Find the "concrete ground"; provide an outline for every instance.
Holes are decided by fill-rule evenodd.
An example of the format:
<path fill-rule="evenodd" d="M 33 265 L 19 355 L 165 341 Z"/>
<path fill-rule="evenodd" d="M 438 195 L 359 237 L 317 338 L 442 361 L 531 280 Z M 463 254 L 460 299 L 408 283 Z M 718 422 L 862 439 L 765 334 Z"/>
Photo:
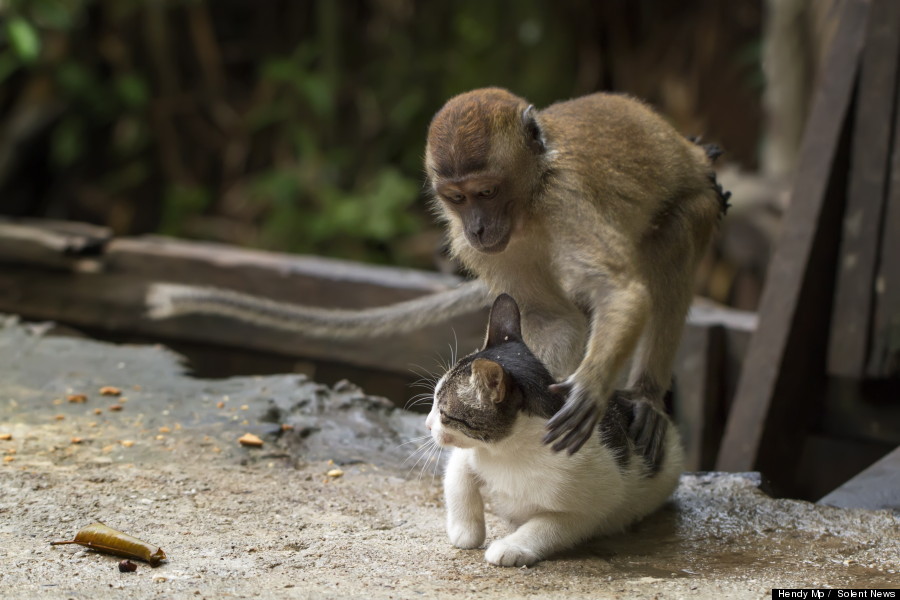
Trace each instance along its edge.
<path fill-rule="evenodd" d="M 768 598 L 772 587 L 891 587 L 900 585 L 900 515 L 887 511 L 844 510 L 789 500 L 773 500 L 761 492 L 753 475 L 687 474 L 669 506 L 625 534 L 597 541 L 529 569 L 502 569 L 483 562 L 483 550 L 461 551 L 450 546 L 443 531 L 443 507 L 435 457 L 421 457 L 409 441 L 424 434 L 423 417 L 395 409 L 346 383 L 330 389 L 296 376 L 196 380 L 186 375 L 177 356 L 160 347 L 116 346 L 92 341 L 46 336 L 38 329 L 0 318 L 0 439 L 0 458 L 0 596 L 11 598 L 480 598 Z M 51 540 L 67 539 L 96 520 L 164 548 L 169 560 L 155 569 L 139 562 L 135 573 L 120 573 L 117 558 L 71 546 L 49 546 Z M 264 439 L 262 448 L 241 447 L 236 439 L 248 431 Z M 503 533 L 502 523 L 489 518 L 489 538 Z M 119 387 L 120 396 L 99 394 L 103 386 Z"/>

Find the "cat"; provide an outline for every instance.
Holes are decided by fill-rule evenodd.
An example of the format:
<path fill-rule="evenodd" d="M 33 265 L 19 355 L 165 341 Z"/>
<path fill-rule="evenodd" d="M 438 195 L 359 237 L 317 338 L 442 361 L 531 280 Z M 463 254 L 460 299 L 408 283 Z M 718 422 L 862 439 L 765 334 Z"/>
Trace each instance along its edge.
<path fill-rule="evenodd" d="M 433 439 L 440 447 L 453 447 L 443 478 L 449 540 L 457 548 L 470 549 L 481 547 L 486 535 L 483 491 L 491 501 L 493 512 L 507 520 L 514 530 L 508 536 L 490 542 L 484 555 L 487 562 L 501 566 L 529 566 L 595 536 L 618 532 L 660 507 L 674 490 L 683 467 L 683 452 L 675 427 L 667 426 L 662 460 L 654 466 L 636 452 L 627 432 L 632 414 L 627 398 L 614 396 L 593 438 L 575 455 L 554 451 L 542 441 L 547 420 L 563 406 L 565 394 L 550 390 L 554 381 L 548 370 L 523 342 L 518 304 L 505 293 L 493 302 L 483 349 L 459 360 L 436 384 L 432 408 L 425 422 Z"/>

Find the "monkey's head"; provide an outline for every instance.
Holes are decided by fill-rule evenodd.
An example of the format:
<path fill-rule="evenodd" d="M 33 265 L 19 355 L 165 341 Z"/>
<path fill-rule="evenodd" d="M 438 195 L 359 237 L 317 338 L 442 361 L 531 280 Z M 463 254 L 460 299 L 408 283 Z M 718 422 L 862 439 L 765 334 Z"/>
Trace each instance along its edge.
<path fill-rule="evenodd" d="M 474 249 L 486 253 L 498 253 L 505 249 L 535 194 L 541 178 L 546 145 L 533 108 L 523 99 L 499 88 L 486 88 L 465 93 L 450 99 L 432 120 L 429 130 L 425 163 L 427 174 L 437 205 L 447 218 L 459 225 L 467 241 Z"/>

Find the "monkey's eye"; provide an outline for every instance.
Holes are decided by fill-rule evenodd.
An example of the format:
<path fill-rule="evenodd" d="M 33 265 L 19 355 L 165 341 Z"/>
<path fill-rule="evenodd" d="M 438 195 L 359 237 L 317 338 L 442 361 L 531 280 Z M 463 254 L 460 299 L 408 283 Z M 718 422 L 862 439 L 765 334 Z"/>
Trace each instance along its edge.
<path fill-rule="evenodd" d="M 444 197 L 449 202 L 453 204 L 458 204 L 456 205 L 462 204 L 466 199 L 466 195 L 459 193 L 455 193 L 453 194 L 449 194 Z"/>
<path fill-rule="evenodd" d="M 492 186 L 494 187 L 486 188 L 478 192 L 478 197 L 486 199 L 493 198 L 497 193 L 497 186 Z"/>

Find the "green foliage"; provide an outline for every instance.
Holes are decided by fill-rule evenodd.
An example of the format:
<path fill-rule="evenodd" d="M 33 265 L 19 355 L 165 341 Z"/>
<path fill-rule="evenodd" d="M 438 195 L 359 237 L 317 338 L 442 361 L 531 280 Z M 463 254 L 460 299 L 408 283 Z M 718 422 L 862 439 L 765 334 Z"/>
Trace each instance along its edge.
<path fill-rule="evenodd" d="M 210 191 L 202 187 L 173 184 L 166 189 L 164 196 L 164 209 L 159 232 L 168 235 L 178 235 L 182 230 L 182 223 L 192 217 L 203 213 L 211 203 Z"/>
<path fill-rule="evenodd" d="M 17 57 L 25 64 L 33 64 L 37 59 L 40 53 L 41 41 L 37 33 L 32 25 L 22 17 L 13 17 L 8 20 L 6 24 L 6 33 L 11 47 Z"/>
<path fill-rule="evenodd" d="M 8 0 L 0 5 L 4 25 L 0 39 L 0 84 L 13 80 L 51 91 L 34 102 L 48 113 L 49 154 L 56 175 L 68 177 L 74 189 L 89 190 L 90 212 L 113 206 L 130 207 L 126 213 L 151 219 L 124 223 L 129 232 L 151 229 L 173 235 L 198 236 L 280 250 L 317 253 L 396 263 L 407 258 L 396 246 L 429 224 L 422 196 L 422 151 L 429 118 L 448 96 L 487 84 L 506 86 L 541 104 L 572 92 L 574 46 L 563 14 L 536 0 L 343 3 L 331 0 L 261 3 L 226 0 Z"/>

